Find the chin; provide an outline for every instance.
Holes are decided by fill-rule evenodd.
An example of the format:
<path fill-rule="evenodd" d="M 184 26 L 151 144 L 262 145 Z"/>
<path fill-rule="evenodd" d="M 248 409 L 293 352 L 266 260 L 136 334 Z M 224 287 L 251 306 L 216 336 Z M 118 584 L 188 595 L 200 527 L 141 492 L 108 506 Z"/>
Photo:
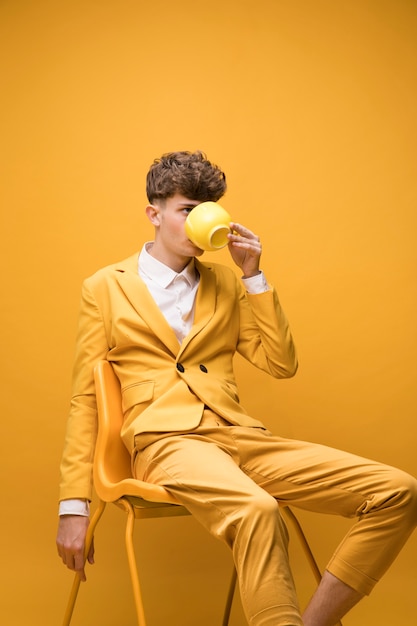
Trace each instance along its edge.
<path fill-rule="evenodd" d="M 201 256 L 204 252 L 204 250 L 198 247 L 192 242 L 189 240 L 188 239 L 188 243 L 191 248 L 192 248 L 192 253 L 189 255 L 194 257 Z"/>

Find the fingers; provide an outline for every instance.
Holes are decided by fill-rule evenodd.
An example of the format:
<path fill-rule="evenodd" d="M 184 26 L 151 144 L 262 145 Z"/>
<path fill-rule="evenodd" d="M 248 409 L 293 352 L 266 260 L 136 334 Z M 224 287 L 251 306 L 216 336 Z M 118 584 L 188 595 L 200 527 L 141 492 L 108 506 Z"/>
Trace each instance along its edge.
<path fill-rule="evenodd" d="M 67 568 L 78 573 L 82 581 L 86 580 L 84 565 L 85 560 L 84 555 L 84 547 L 77 548 L 73 545 L 69 547 L 62 547 L 58 548 L 58 552 L 63 562 Z"/>
<path fill-rule="evenodd" d="M 233 243 L 234 245 L 239 247 L 244 248 L 253 253 L 260 255 L 262 251 L 262 247 L 259 236 L 258 236 L 248 229 L 239 223 L 231 222 L 232 233 L 229 234 L 229 241 Z"/>
<path fill-rule="evenodd" d="M 94 564 L 94 540 L 93 538 L 87 557 L 87 559 L 90 564 Z"/>
<path fill-rule="evenodd" d="M 69 569 L 73 569 L 76 573 L 77 572 L 79 576 L 81 581 L 84 582 L 86 581 L 86 577 L 84 565 L 85 561 L 84 557 L 84 553 L 82 552 L 81 554 L 77 553 L 74 558 L 74 567 Z"/>
<path fill-rule="evenodd" d="M 66 566 L 70 570 L 78 573 L 82 582 L 86 580 L 84 565 L 84 552 L 83 550 L 75 552 L 68 550 L 62 551 L 58 550 L 59 553 L 63 562 Z"/>
<path fill-rule="evenodd" d="M 250 239 L 257 241 L 259 241 L 259 237 L 252 232 L 252 231 L 240 224 L 235 222 L 231 222 L 230 224 L 232 231 L 232 235 L 236 235 L 236 233 L 243 238 Z"/>

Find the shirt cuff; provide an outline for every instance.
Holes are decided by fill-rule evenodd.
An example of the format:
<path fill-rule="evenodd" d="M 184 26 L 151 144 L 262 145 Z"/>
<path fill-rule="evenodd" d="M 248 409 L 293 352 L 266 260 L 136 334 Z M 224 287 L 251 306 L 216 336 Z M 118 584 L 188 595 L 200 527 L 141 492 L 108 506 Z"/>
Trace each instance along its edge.
<path fill-rule="evenodd" d="M 88 517 L 89 515 L 89 502 L 85 500 L 77 499 L 70 499 L 66 500 L 62 500 L 59 504 L 59 515 L 76 515 Z"/>
<path fill-rule="evenodd" d="M 258 294 L 263 293 L 269 290 L 270 288 L 268 284 L 262 271 L 260 273 L 252 277 L 246 278 L 242 277 L 242 281 L 245 286 L 246 290 L 249 294 Z"/>

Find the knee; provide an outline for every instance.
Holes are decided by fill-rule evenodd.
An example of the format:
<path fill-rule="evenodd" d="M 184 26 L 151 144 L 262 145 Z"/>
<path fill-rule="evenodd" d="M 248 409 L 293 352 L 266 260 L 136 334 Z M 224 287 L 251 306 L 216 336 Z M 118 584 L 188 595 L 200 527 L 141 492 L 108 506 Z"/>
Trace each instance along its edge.
<path fill-rule="evenodd" d="M 407 502 L 408 500 L 409 506 L 413 511 L 415 523 L 417 524 L 417 479 L 409 474 L 405 474 L 406 478 L 405 483 L 406 481 Z"/>
<path fill-rule="evenodd" d="M 405 515 L 409 518 L 411 523 L 415 526 L 417 525 L 417 480 L 409 474 L 401 470 L 393 470 L 392 481 L 392 488 L 393 494 L 395 494 L 393 499 L 396 500 L 403 510 Z"/>
<path fill-rule="evenodd" d="M 239 544 L 245 544 L 248 540 L 253 541 L 256 536 L 262 537 L 262 541 L 267 541 L 272 540 L 276 533 L 276 526 L 281 524 L 277 501 L 267 493 L 259 489 L 259 492 L 248 494 L 241 501 L 239 506 L 235 509 L 233 513 L 225 517 L 224 524 L 219 527 L 217 535 L 224 538 L 229 545 L 233 544 L 235 540 L 239 537 Z"/>
<path fill-rule="evenodd" d="M 288 532 L 284 521 L 280 513 L 278 503 L 275 498 L 266 493 L 261 492 L 251 497 L 242 508 L 241 513 L 241 527 L 247 529 L 251 533 L 260 533 L 265 540 L 265 536 L 276 537 L 277 531 L 284 541 L 288 541 Z"/>
<path fill-rule="evenodd" d="M 266 492 L 261 491 L 255 495 L 252 495 L 248 500 L 245 507 L 245 516 L 252 518 L 275 518 L 278 513 L 278 504 L 276 500 Z"/>

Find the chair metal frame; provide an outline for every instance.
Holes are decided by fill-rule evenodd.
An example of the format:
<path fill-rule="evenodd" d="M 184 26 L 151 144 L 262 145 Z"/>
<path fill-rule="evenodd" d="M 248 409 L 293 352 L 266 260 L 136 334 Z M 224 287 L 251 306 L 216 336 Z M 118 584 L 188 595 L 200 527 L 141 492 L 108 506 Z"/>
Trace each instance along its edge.
<path fill-rule="evenodd" d="M 91 519 L 86 537 L 85 554 L 86 559 L 92 542 L 95 530 L 109 501 L 128 513 L 125 534 L 125 543 L 135 606 L 138 626 L 146 626 L 146 622 L 133 539 L 133 535 L 136 519 L 190 515 L 189 511 L 183 506 L 163 487 L 132 478 L 130 456 L 120 437 L 120 431 L 123 419 L 120 384 L 109 361 L 102 360 L 97 365 L 94 372 L 98 413 L 98 430 L 94 461 L 94 488 L 99 499 L 97 507 Z M 321 573 L 299 522 L 290 508 L 280 504 L 281 509 L 295 531 L 317 583 L 321 581 Z M 64 617 L 63 626 L 70 625 L 80 585 L 80 576 L 75 573 Z M 236 569 L 233 567 L 221 626 L 228 626 L 230 617 L 237 579 Z M 342 626 L 340 621 L 337 626 Z"/>

